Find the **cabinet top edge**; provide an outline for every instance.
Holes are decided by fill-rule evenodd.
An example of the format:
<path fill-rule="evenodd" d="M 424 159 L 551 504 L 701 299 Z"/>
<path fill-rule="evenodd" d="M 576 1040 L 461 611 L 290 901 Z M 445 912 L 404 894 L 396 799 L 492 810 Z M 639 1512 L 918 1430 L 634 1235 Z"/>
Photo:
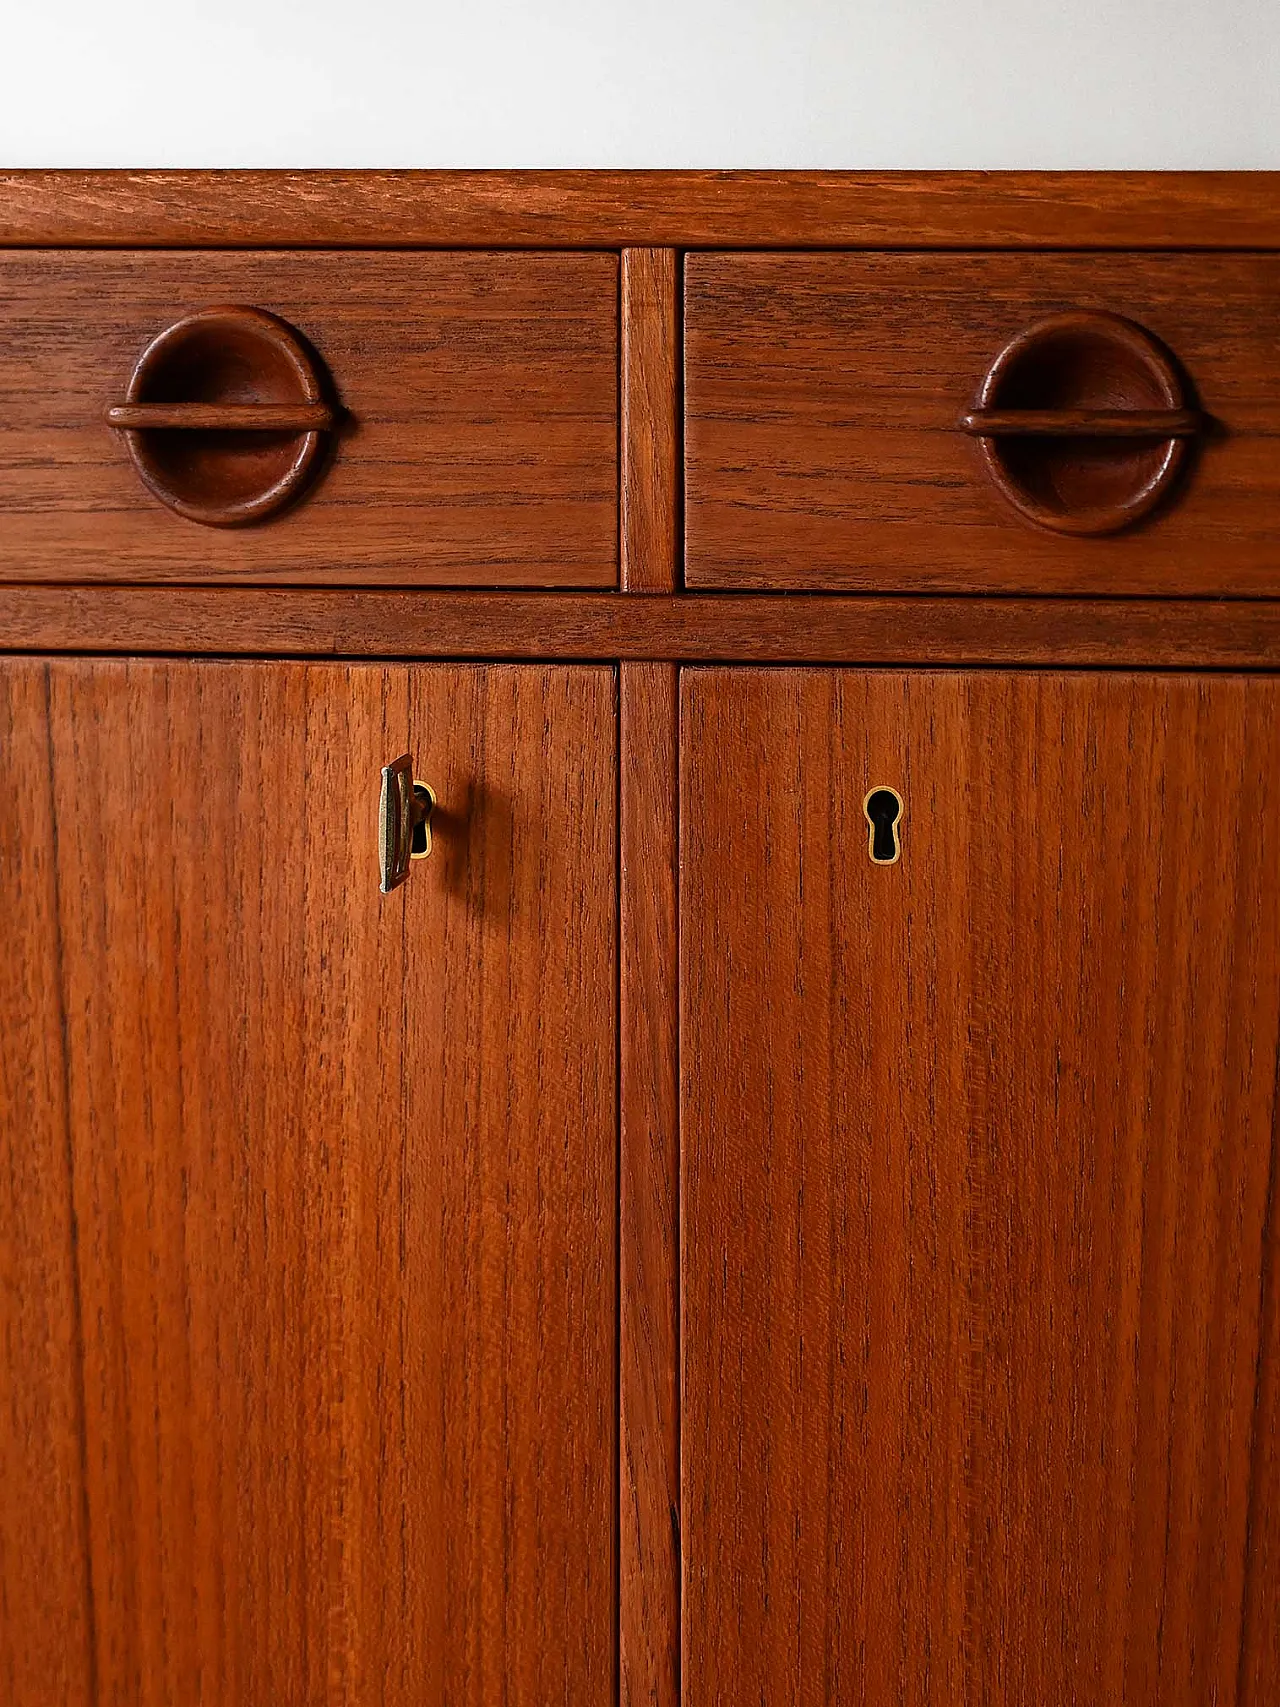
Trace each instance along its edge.
<path fill-rule="evenodd" d="M 462 247 L 887 248 L 1280 249 L 1280 171 L 1159 172 L 951 171 L 932 172 L 736 171 L 11 170 L 0 172 L 0 247 L 152 247 L 405 248 Z"/>

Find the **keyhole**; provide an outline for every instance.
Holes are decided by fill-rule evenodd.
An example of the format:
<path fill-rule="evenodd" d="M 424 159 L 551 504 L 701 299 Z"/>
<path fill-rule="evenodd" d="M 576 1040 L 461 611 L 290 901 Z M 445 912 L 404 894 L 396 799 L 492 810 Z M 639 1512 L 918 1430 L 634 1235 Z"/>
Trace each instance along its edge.
<path fill-rule="evenodd" d="M 875 863 L 885 865 L 895 863 L 900 856 L 900 844 L 897 826 L 903 812 L 903 803 L 896 791 L 886 787 L 878 787 L 871 790 L 865 798 L 863 810 L 870 827 L 869 842 L 870 859 Z"/>
<path fill-rule="evenodd" d="M 413 793 L 420 806 L 425 809 L 423 816 L 413 824 L 411 832 L 411 857 L 417 859 L 428 857 L 431 851 L 430 826 L 430 816 L 435 804 L 434 792 L 426 785 L 415 780 L 413 784 Z"/>

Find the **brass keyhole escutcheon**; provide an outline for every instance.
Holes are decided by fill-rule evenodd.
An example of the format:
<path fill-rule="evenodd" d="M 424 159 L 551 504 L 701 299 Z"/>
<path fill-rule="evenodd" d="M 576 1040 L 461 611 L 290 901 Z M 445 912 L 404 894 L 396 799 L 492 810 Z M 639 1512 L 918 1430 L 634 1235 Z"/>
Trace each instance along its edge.
<path fill-rule="evenodd" d="M 864 814 L 869 826 L 868 847 L 872 862 L 879 865 L 890 865 L 897 862 L 901 853 L 899 826 L 904 811 L 902 797 L 893 789 L 878 785 L 867 793 L 863 805 Z"/>
<path fill-rule="evenodd" d="M 411 833 L 410 859 L 415 860 L 429 858 L 432 851 L 431 818 L 436 802 L 434 791 L 430 786 L 414 779 L 413 792 L 417 807 Z"/>

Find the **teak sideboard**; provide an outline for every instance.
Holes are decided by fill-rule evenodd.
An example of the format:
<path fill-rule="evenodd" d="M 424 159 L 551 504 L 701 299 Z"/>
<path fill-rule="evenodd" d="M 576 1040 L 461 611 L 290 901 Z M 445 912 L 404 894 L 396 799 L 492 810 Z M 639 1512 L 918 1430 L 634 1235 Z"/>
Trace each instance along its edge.
<path fill-rule="evenodd" d="M 1274 1188 L 1280 976 L 1280 175 L 0 173 L 0 1701 L 14 1707 L 1267 1707 L 1280 1702 L 1280 1246 Z"/>

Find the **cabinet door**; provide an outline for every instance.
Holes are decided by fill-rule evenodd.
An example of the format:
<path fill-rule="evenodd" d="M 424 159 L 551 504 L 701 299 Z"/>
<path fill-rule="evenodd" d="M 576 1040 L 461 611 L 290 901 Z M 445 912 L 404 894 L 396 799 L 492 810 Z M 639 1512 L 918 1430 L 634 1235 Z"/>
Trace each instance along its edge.
<path fill-rule="evenodd" d="M 1235 1700 L 1247 1575 L 1253 1434 L 1261 1340 L 1260 1309 L 1276 1074 L 1280 832 L 1280 693 L 1261 678 L 719 670 L 686 671 L 682 695 L 683 1488 L 686 1707 L 1122 1703 L 1127 1707 L 1222 1707 Z M 873 863 L 864 799 L 882 785 L 901 795 L 897 863 Z"/>
<path fill-rule="evenodd" d="M 615 1245 L 615 691 L 607 669 L 9 661 L 0 666 L 0 761 L 6 938 L 0 992 L 0 1195 L 4 1224 L 0 1693 L 11 1707 L 251 1707 L 605 1702 L 614 1680 Z M 438 795 L 433 852 L 399 891 L 379 894 L 377 827 L 379 768 L 406 749 Z"/>

